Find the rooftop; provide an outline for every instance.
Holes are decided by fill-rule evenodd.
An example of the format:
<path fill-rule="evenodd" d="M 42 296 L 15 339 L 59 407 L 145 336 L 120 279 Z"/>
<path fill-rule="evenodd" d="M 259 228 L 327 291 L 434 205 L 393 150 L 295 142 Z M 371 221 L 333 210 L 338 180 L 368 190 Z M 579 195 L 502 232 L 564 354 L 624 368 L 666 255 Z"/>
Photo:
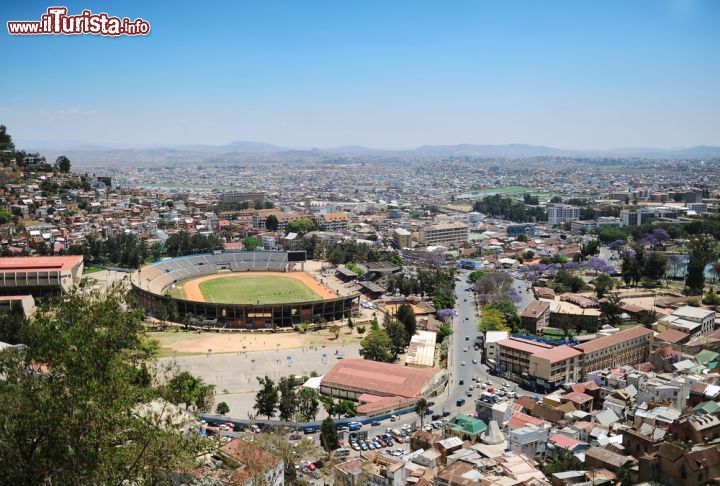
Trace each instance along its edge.
<path fill-rule="evenodd" d="M 624 330 L 612 335 L 600 338 L 581 344 L 575 345 L 574 348 L 578 349 L 587 354 L 620 344 L 631 339 L 647 336 L 652 336 L 654 332 L 650 329 L 640 326 Z"/>
<path fill-rule="evenodd" d="M 14 257 L 0 258 L 0 272 L 35 271 L 65 271 L 70 270 L 83 261 L 83 256 L 41 256 L 39 257 Z"/>
<path fill-rule="evenodd" d="M 442 370 L 435 368 L 416 368 L 361 359 L 346 359 L 340 361 L 328 372 L 323 376 L 322 385 L 335 385 L 369 392 L 378 395 L 410 397 L 420 396 L 422 389 Z"/>

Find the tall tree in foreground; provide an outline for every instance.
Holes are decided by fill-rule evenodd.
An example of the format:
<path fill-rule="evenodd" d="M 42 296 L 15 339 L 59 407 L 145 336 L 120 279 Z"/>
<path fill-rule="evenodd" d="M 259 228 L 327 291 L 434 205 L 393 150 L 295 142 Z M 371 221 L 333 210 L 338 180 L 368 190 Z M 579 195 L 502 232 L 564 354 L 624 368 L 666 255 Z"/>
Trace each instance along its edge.
<path fill-rule="evenodd" d="M 142 313 L 128 304 L 125 291 L 113 287 L 106 295 L 76 291 L 62 295 L 25 324 L 23 336 L 25 351 L 8 350 L 0 353 L 0 406 L 3 412 L 0 416 L 0 484 L 149 484 L 166 481 L 166 471 L 179 471 L 192 464 L 193 450 L 189 442 L 167 425 L 171 405 L 164 406 L 161 414 L 140 414 L 141 405 L 160 395 L 160 389 L 153 387 L 151 351 L 142 337 Z"/>
<path fill-rule="evenodd" d="M 328 453 L 338 448 L 339 443 L 338 440 L 337 428 L 334 421 L 331 417 L 327 417 L 322 422 L 320 430 L 320 441 L 323 448 Z"/>
<path fill-rule="evenodd" d="M 273 381 L 267 374 L 265 377 L 256 377 L 261 387 L 261 388 L 256 395 L 254 408 L 259 415 L 266 416 L 270 420 L 277 410 L 278 400 L 278 390 Z"/>
<path fill-rule="evenodd" d="M 421 424 L 421 428 L 423 425 L 425 416 L 429 408 L 427 400 L 424 397 L 417 401 L 415 407 L 415 411 L 420 418 Z"/>

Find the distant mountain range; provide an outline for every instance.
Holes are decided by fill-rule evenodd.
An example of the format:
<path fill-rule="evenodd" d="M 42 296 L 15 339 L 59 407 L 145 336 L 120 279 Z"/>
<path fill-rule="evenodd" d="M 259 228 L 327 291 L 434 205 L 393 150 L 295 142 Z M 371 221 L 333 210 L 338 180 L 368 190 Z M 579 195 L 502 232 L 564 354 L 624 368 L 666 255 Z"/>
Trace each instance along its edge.
<path fill-rule="evenodd" d="M 707 159 L 720 157 L 720 146 L 700 146 L 668 149 L 628 147 L 600 150 L 561 149 L 545 146 L 522 144 L 488 145 L 465 144 L 449 145 L 425 145 L 413 149 L 385 150 L 353 145 L 334 148 L 315 149 L 298 149 L 251 141 L 237 141 L 223 145 L 175 145 L 163 147 L 84 144 L 77 142 L 61 143 L 18 141 L 17 146 L 29 151 L 39 151 L 51 160 L 61 154 L 67 155 L 74 163 L 84 165 L 113 163 L 177 163 L 184 162 L 195 163 L 199 162 L 216 163 L 231 162 L 261 156 L 274 156 L 292 159 L 302 158 L 363 157 L 392 157 L 415 158 L 440 157 L 522 158 L 539 157 L 624 157 L 694 159 Z"/>

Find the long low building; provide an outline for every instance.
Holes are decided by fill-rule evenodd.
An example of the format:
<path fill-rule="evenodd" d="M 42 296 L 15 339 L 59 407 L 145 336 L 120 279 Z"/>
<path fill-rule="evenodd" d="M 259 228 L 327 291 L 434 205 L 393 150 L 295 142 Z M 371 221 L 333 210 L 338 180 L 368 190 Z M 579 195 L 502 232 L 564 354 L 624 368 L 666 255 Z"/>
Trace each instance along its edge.
<path fill-rule="evenodd" d="M 511 337 L 497 342 L 498 354 L 496 365 L 498 372 L 516 381 L 521 381 L 530 387 L 547 392 L 569 382 L 578 382 L 584 374 L 595 370 L 636 364 L 647 361 L 649 357 L 653 338 L 653 331 L 642 326 L 638 326 L 580 344 L 555 346 L 547 343 L 516 337 Z"/>
<path fill-rule="evenodd" d="M 340 361 L 328 372 L 323 377 L 320 384 L 320 393 L 341 399 L 360 400 L 362 395 L 368 395 L 364 401 L 370 401 L 372 397 L 393 397 L 408 400 L 397 400 L 406 403 L 413 402 L 422 397 L 428 397 L 436 394 L 441 390 L 447 379 L 446 373 L 443 369 L 428 367 L 413 367 L 361 359 L 345 359 Z"/>
<path fill-rule="evenodd" d="M 0 295 L 20 295 L 29 294 L 35 296 L 53 295 L 69 289 L 80 280 L 83 270 L 83 256 L 40 256 L 38 257 L 12 257 L 0 258 Z"/>

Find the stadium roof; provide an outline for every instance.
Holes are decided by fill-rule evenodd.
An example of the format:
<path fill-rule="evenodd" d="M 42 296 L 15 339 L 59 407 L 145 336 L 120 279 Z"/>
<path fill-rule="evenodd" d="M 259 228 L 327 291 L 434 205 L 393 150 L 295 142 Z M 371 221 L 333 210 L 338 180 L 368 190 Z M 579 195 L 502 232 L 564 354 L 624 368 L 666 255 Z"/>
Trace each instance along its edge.
<path fill-rule="evenodd" d="M 436 368 L 416 368 L 361 359 L 346 359 L 339 362 L 328 372 L 324 376 L 322 380 L 322 386 L 336 386 L 350 388 L 376 395 L 412 397 L 416 397 L 422 395 L 422 390 L 440 370 Z"/>
<path fill-rule="evenodd" d="M 63 271 L 70 270 L 82 262 L 83 256 L 40 256 L 38 257 L 14 257 L 0 258 L 0 272 L 44 271 Z"/>

